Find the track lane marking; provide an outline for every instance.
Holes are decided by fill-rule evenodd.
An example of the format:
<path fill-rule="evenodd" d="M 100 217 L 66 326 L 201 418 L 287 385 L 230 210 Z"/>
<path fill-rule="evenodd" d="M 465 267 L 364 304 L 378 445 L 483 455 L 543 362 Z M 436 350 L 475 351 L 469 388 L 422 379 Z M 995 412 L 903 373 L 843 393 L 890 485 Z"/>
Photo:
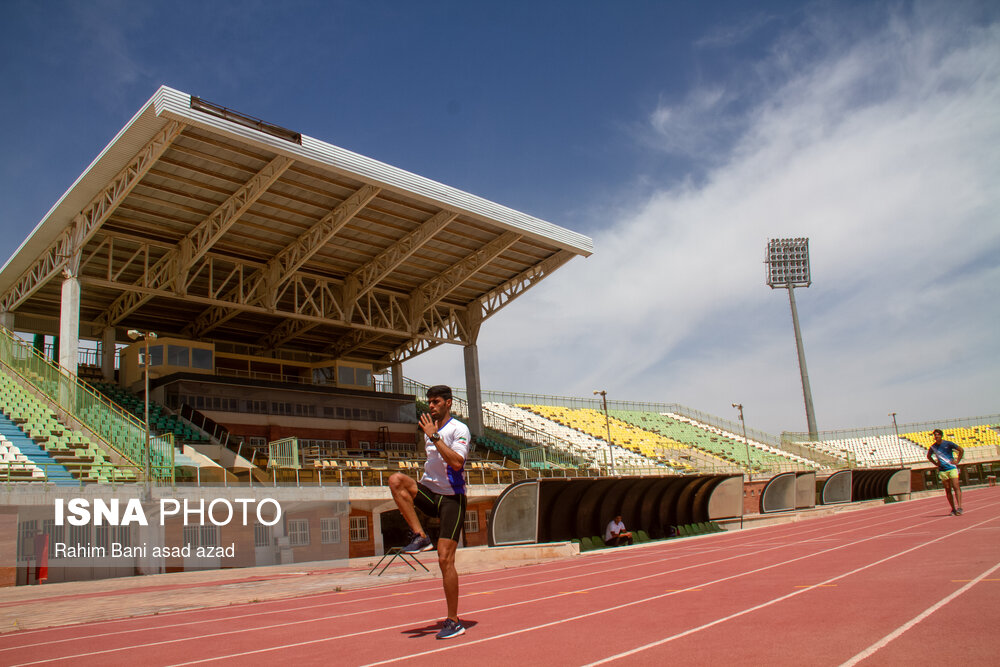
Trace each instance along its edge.
<path fill-rule="evenodd" d="M 185 662 L 175 664 L 174 667 L 213 662 L 291 648 L 296 648 L 309 645 L 383 631 L 397 629 L 416 624 L 436 622 L 438 618 L 431 618 L 380 628 L 331 637 L 326 637 L 289 644 L 265 648 Z M 749 554 L 739 554 L 714 561 L 701 562 L 663 573 L 658 573 L 628 580 L 612 582 L 592 587 L 587 590 L 594 590 L 611 587 L 617 587 L 624 583 L 628 583 L 665 575 L 736 559 L 742 559 L 747 556 L 782 548 L 788 545 L 777 545 Z M 747 572 L 741 573 L 702 585 L 709 585 L 792 562 L 849 546 L 855 543 L 846 543 L 841 545 L 786 561 Z M 467 612 L 468 615 L 501 609 L 563 597 L 568 594 L 562 593 L 529 600 L 511 603 Z M 426 653 L 434 653 L 451 648 L 468 645 L 502 637 L 507 635 L 499 635 L 494 637 L 458 644 L 435 651 L 429 651 Z M 891 523 L 895 520 L 886 520 L 863 526 L 862 528 L 874 527 L 884 523 Z M 875 535 L 854 542 L 858 543 L 876 539 L 882 535 Z M 370 664 L 375 665 L 396 661 L 400 658 L 394 658 L 389 660 Z M 840 532 L 848 533 L 861 528 L 851 527 Z M 667 593 L 650 599 L 662 598 L 677 593 Z M 682 592 L 694 590 L 697 586 L 693 586 L 676 592 Z M 545 625 L 552 625 L 574 619 L 565 619 Z M 510 632 L 506 634 L 517 634 L 526 630 Z M 635 603 L 627 603 L 619 607 L 628 606 Z M 405 657 L 414 657 L 425 654 L 417 654 Z M 906 530 L 908 526 L 897 529 Z M 602 610 L 594 613 L 603 613 Z M 27 665 L 36 663 L 24 663 Z"/>
<path fill-rule="evenodd" d="M 256 610 L 265 605 L 286 605 L 295 600 L 304 597 L 310 597 L 314 599 L 322 597 L 333 597 L 355 592 L 362 594 L 351 600 L 332 601 L 316 604 L 276 610 L 261 610 L 246 614 L 238 614 L 233 616 L 223 617 L 214 616 L 212 620 L 216 622 L 220 621 L 237 620 L 257 616 L 272 615 L 278 613 L 296 613 L 306 609 L 313 609 L 376 600 L 393 596 L 398 594 L 392 593 L 368 597 L 364 595 L 366 589 L 357 589 L 348 591 L 318 593 L 299 597 L 280 598 L 254 603 L 242 603 L 238 606 L 247 606 L 254 604 Z M 145 633 L 156 630 L 204 623 L 204 619 L 179 623 L 172 623 L 156 626 L 150 626 L 89 635 L 85 634 L 62 639 L 55 639 L 47 638 L 47 641 L 33 644 L 21 644 L 16 646 L 0 647 L 0 652 L 53 644 L 58 643 L 100 638 L 140 632 Z M 760 536 L 739 532 L 732 532 L 727 535 L 733 538 L 727 542 L 734 543 L 727 547 L 704 548 L 704 545 L 671 543 L 664 543 L 662 547 L 670 547 L 672 552 L 670 560 L 679 560 L 687 556 L 721 551 L 726 548 L 731 549 L 764 546 L 759 544 L 749 543 L 740 544 L 740 538 L 755 539 Z M 619 570 L 622 558 L 612 558 L 612 553 L 603 554 L 596 554 L 592 561 L 571 565 L 546 563 L 524 566 L 524 569 L 535 569 L 543 571 L 536 573 L 544 575 L 546 569 L 557 570 L 561 572 L 570 569 L 579 569 L 586 568 L 595 562 L 615 564 L 611 569 L 589 571 L 567 577 L 546 580 L 541 583 L 549 583 L 579 576 L 585 576 Z M 98 626 L 148 622 L 153 616 L 103 620 L 58 626 L 63 632 L 82 628 L 86 626 Z M 794 527 L 794 523 L 768 526 L 757 528 L 779 533 L 770 539 L 772 543 L 768 548 L 773 549 L 788 544 L 773 544 L 777 539 L 785 540 L 786 536 L 782 534 L 782 528 Z M 162 619 L 183 614 L 199 613 L 216 611 L 223 608 L 204 607 L 197 610 L 177 610 L 158 615 Z M 490 583 L 501 581 L 523 579 L 523 571 L 509 576 L 486 577 L 471 583 L 475 584 Z M 896 517 L 891 519 L 875 521 L 870 524 L 859 526 L 852 526 L 848 529 L 840 532 L 850 532 L 889 523 L 900 517 Z M 843 524 L 838 519 L 850 519 L 850 513 L 843 513 L 832 516 L 816 518 L 827 523 Z M 44 633 L 48 636 L 53 628 L 41 628 L 34 630 L 28 630 L 17 633 L 18 639 L 28 635 Z M 809 530 L 803 530 L 799 535 L 812 533 L 822 530 L 829 530 L 827 526 L 817 526 Z M 918 508 L 910 506 L 901 506 L 914 512 L 907 512 L 905 518 L 910 515 L 919 513 Z M 410 580 L 398 585 L 418 584 L 425 580 Z M 427 588 L 415 592 L 433 592 L 439 590 L 436 586 L 431 588 Z M 521 584 L 504 590 L 511 590 L 532 584 Z M 625 556 L 629 560 L 640 560 L 638 554 L 633 557 Z M 659 552 L 667 550 L 657 545 L 654 549 Z M 795 543 L 806 543 L 810 540 L 799 539 Z M 477 575 L 473 572 L 464 581 Z M 769 549 L 762 549 L 759 554 Z M 641 564 L 647 564 L 652 561 L 647 561 Z"/>
<path fill-rule="evenodd" d="M 982 581 L 998 581 L 984 578 L 1000 568 L 1000 563 L 998 563 L 973 580 L 968 580 L 967 584 L 939 601 L 906 623 L 843 663 L 839 667 L 851 667 L 873 655 L 916 625 Z"/>
<path fill-rule="evenodd" d="M 125 650 L 138 649 L 185 641 L 192 641 L 200 639 L 209 639 L 222 636 L 257 630 L 266 630 L 293 625 L 322 621 L 331 620 L 370 613 L 374 613 L 431 603 L 426 601 L 370 609 L 333 615 L 325 617 L 291 621 L 284 623 L 228 631 L 203 635 L 193 636 L 116 648 L 107 649 L 100 651 L 48 659 L 24 664 L 37 664 L 62 659 L 79 658 Z M 594 587 L 599 588 L 644 580 L 654 577 L 663 576 L 697 568 L 768 552 L 789 546 L 786 544 L 768 546 L 752 553 L 741 553 L 711 561 L 700 561 L 694 564 L 662 572 Z M 620 572 L 620 560 L 606 559 L 611 567 L 600 569 L 595 569 L 565 577 L 547 580 L 542 583 L 553 583 L 565 580 L 611 572 Z M 87 639 L 97 638 L 97 636 L 82 636 L 70 638 L 0 649 L 0 651 L 51 645 L 62 642 L 75 642 Z M 503 605 L 491 608 L 470 611 L 469 614 L 499 609 L 518 604 L 530 603 L 545 600 L 562 594 L 525 601 L 520 601 L 511 605 Z M 888 523 L 892 523 L 896 519 L 888 519 L 860 527 L 850 527 L 840 532 L 847 533 Z M 539 583 L 533 581 L 527 583 L 509 587 L 503 590 L 508 591 L 531 586 L 535 586 Z M 313 607 L 333 606 L 352 603 L 359 600 L 350 600 L 317 605 Z M 125 634 L 137 632 L 149 632 L 149 627 L 115 633 L 107 633 L 103 636 L 114 634 Z M 324 638 L 323 641 L 352 637 L 362 633 L 352 633 L 345 635 Z M 238 618 L 262 615 L 270 615 L 275 612 L 262 611 L 244 615 Z M 166 626 L 160 626 L 160 628 L 199 624 L 205 621 L 196 621 Z M 670 559 L 682 559 L 686 554 L 671 555 Z M 654 564 L 664 559 L 646 561 L 644 564 Z M 309 607 L 299 607 L 288 611 L 296 612 Z M 376 597 L 394 597 L 395 592 Z M 388 630 L 403 626 L 391 626 L 381 629 Z M 427 589 L 428 592 L 437 591 L 436 587 L 432 589 Z M 437 619 L 429 619 L 424 622 L 430 622 Z M 810 541 L 804 540 L 803 545 Z M 699 555 L 705 552 L 698 551 Z M 437 602 L 438 597 L 432 601 Z"/>
<path fill-rule="evenodd" d="M 802 589 L 754 606 L 716 620 L 660 640 L 588 664 L 583 667 L 592 667 L 628 657 L 645 650 L 656 647 L 686 636 L 773 605 L 809 591 L 809 589 Z M 918 545 L 852 570 L 830 578 L 821 583 L 825 584 L 839 580 L 888 561 L 969 530 L 974 526 L 965 528 Z M 992 518 L 981 523 L 986 523 L 994 519 Z"/>
<path fill-rule="evenodd" d="M 465 641 L 459 644 L 369 663 L 365 667 L 387 664 L 400 660 L 426 656 L 525 633 L 618 610 L 673 595 L 677 593 L 666 593 L 571 617 L 472 641 Z M 796 591 L 703 625 L 655 642 L 591 663 L 587 667 L 602 664 L 638 653 L 763 608 L 809 591 L 804 589 Z M 720 583 L 765 570 L 876 539 L 882 536 L 873 536 L 861 540 L 768 566 L 703 583 L 698 585 L 708 586 Z M 830 583 L 883 562 L 965 531 L 974 527 L 970 526 L 884 558 L 846 573 L 831 578 L 821 583 Z M 944 516 L 935 520 L 945 520 Z M 908 526 L 897 530 L 906 530 Z"/>
<path fill-rule="evenodd" d="M 93 652 L 42 660 L 24 664 L 35 664 L 108 653 L 125 650 L 139 649 L 184 641 L 191 641 L 201 639 L 209 639 L 230 634 L 237 634 L 245 632 L 256 631 L 326 620 L 377 612 L 431 603 L 428 601 L 403 605 L 388 606 L 375 609 L 371 609 L 319 618 L 314 618 L 264 626 L 259 626 L 255 628 L 247 628 L 191 637 L 182 638 L 109 649 Z M 610 586 L 617 586 L 626 583 L 643 580 L 658 576 L 663 576 L 739 558 L 744 558 L 748 555 L 754 555 L 790 546 L 786 543 L 774 545 L 749 554 L 743 553 L 711 561 L 704 561 L 665 572 L 661 572 L 632 579 L 593 587 L 589 591 Z M 844 528 L 841 524 L 835 527 L 842 528 L 841 533 L 847 533 L 870 529 L 886 524 L 893 523 L 899 520 L 913 517 L 921 514 L 921 508 L 917 506 L 910 507 L 906 506 L 894 506 L 904 508 L 911 511 L 905 512 L 901 518 L 898 513 L 893 512 L 893 516 L 886 518 L 879 517 L 878 520 L 865 522 L 861 525 L 850 523 Z M 546 580 L 540 583 L 551 583 L 562 580 L 594 575 L 610 571 L 619 571 L 621 558 L 611 558 L 610 554 L 601 559 L 602 563 L 611 564 L 615 567 L 610 568 L 589 570 L 582 573 L 560 578 Z M 265 648 L 250 653 L 263 652 L 319 642 L 353 637 L 362 634 L 384 630 L 395 629 L 411 624 L 407 623 L 374 630 L 348 634 L 283 646 Z M 561 594 L 540 598 L 471 611 L 467 613 L 478 613 L 500 609 L 518 605 L 537 602 L 563 596 Z M 691 549 L 692 545 L 684 545 L 683 551 L 675 551 L 669 556 L 669 560 L 679 560 L 694 554 L 704 553 L 705 549 Z M 387 594 L 368 598 L 361 596 L 355 600 L 316 605 L 311 607 L 332 606 L 387 597 L 391 597 L 396 594 Z M 870 540 L 881 536 L 873 536 L 851 543 L 846 543 L 837 547 L 799 557 L 788 562 L 821 554 L 827 551 L 843 548 L 852 544 Z M 732 533 L 734 543 L 727 549 L 715 549 L 715 551 L 732 550 L 740 547 L 739 538 L 743 535 L 739 533 Z M 139 628 L 118 633 L 106 633 L 110 634 L 123 634 L 133 632 L 147 632 L 158 628 Z M 539 582 L 531 582 L 510 587 L 503 590 L 512 590 L 529 586 L 538 585 Z M 829 530 L 829 522 L 823 522 L 828 525 L 818 526 L 812 530 L 802 531 L 806 534 L 820 530 Z M 813 538 L 794 540 L 793 545 L 804 545 L 811 542 Z M 258 612 L 253 614 L 242 615 L 234 618 L 241 618 L 249 616 L 278 613 L 279 612 Z M 539 565 L 539 569 L 545 569 L 548 565 L 553 569 L 559 569 L 557 565 L 548 563 Z M 93 637 L 82 636 L 60 641 L 78 641 Z M 497 577 L 492 580 L 513 579 L 521 579 L 516 574 L 509 577 Z M 278 611 L 292 613 L 301 611 L 303 607 Z M 23 645 L 0 650 L 9 650 L 31 647 Z M 173 627 L 194 624 L 194 622 L 160 627 Z M 830 519 L 850 518 L 846 515 L 836 515 Z M 217 658 L 221 660 L 230 657 L 237 657 L 243 654 L 228 656 L 221 656 Z M 778 566 L 784 563 L 768 565 L 762 570 Z M 285 598 L 280 601 L 286 603 L 296 598 Z M 434 618 L 419 622 L 432 622 L 439 619 Z M 657 561 L 649 560 L 642 564 L 652 564 Z M 759 570 L 739 574 L 734 576 L 742 576 Z M 574 567 L 574 569 L 585 567 L 585 563 Z M 845 521 L 839 521 L 838 524 L 848 523 Z M 51 644 L 57 642 L 51 641 L 44 644 Z M 437 589 L 425 589 L 430 592 Z M 692 588 L 680 590 L 697 590 Z M 232 618 L 218 620 L 234 620 Z M 485 581 L 491 581 L 488 576 Z M 119 619 L 123 620 L 137 620 L 135 619 Z M 205 621 L 197 621 L 198 624 Z M 772 527 L 761 527 L 766 529 Z M 905 530 L 902 527 L 899 531 Z M 204 662 L 204 660 L 194 662 Z M 755 538 L 758 536 L 749 536 Z M 820 517 L 824 519 L 828 517 Z"/>

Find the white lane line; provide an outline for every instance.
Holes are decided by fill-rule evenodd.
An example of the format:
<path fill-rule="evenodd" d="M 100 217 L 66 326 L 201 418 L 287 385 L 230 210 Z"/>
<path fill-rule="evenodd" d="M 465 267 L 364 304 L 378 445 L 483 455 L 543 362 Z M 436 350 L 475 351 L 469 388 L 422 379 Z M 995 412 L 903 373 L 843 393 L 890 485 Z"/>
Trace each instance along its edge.
<path fill-rule="evenodd" d="M 614 559 L 609 556 L 601 561 L 574 565 L 561 568 L 562 570 L 588 568 L 585 572 L 538 581 L 537 580 L 504 588 L 503 592 L 529 587 L 620 571 L 622 559 Z M 0 652 L 42 646 L 49 646 L 58 643 L 78 642 L 85 639 L 95 639 L 134 633 L 148 633 L 149 631 L 203 624 L 205 620 L 200 620 L 167 624 L 151 627 L 145 627 L 88 635 L 82 635 L 60 639 L 50 639 L 43 642 L 0 648 Z M 213 621 L 228 621 L 267 615 L 271 616 L 277 613 L 299 613 L 306 609 L 325 608 L 396 596 L 396 592 L 382 595 L 301 606 L 292 609 L 277 611 L 264 610 L 222 618 L 212 619 Z M 330 620 L 369 613 L 376 613 L 439 601 L 436 596 L 433 600 L 415 602 L 403 605 L 383 606 L 378 608 L 333 615 L 318 619 L 314 618 L 280 624 L 254 628 L 258 630 L 268 629 L 300 623 L 308 623 L 317 620 Z M 771 545 L 756 552 L 748 553 L 742 552 L 734 556 L 713 561 L 703 561 L 693 566 L 666 571 L 660 571 L 651 576 L 663 576 L 687 569 L 713 564 L 777 549 L 785 545 Z M 701 549 L 694 551 L 688 549 L 683 553 L 673 553 L 666 557 L 659 557 L 648 559 L 643 562 L 631 565 L 633 568 L 645 565 L 662 565 L 665 560 L 676 560 L 693 555 L 703 555 L 707 552 Z M 164 641 L 169 642 L 188 641 L 221 636 L 227 633 L 216 633 Z M 488 578 L 476 582 L 480 584 L 512 579 L 522 579 L 516 573 L 509 576 Z M 118 649 L 107 649 L 101 652 L 110 652 L 158 645 L 164 642 L 135 645 Z M 601 570 L 588 567 L 596 564 L 610 566 Z M 436 587 L 414 592 L 436 592 L 440 589 Z M 232 633 L 245 632 L 250 629 L 228 631 Z M 636 560 L 639 556 L 630 556 L 628 560 Z M 66 657 L 85 657 L 85 654 Z M 652 551 L 647 557 L 656 555 Z M 889 523 L 889 520 L 878 523 Z M 618 582 L 627 583 L 632 580 Z M 636 579 L 641 580 L 649 576 Z"/>
<path fill-rule="evenodd" d="M 969 582 L 964 586 L 947 596 L 892 632 L 843 663 L 840 667 L 851 667 L 866 659 L 890 643 L 935 612 L 966 592 L 978 583 L 1000 568 L 1000 562 Z"/>
<path fill-rule="evenodd" d="M 388 659 L 367 664 L 365 667 L 387 664 L 400 660 L 426 656 L 454 649 L 521 634 L 586 618 L 663 598 L 700 587 L 706 587 L 765 570 L 875 539 L 882 536 L 875 536 L 768 566 L 695 585 L 679 591 L 674 591 L 555 621 L 476 640 L 468 641 L 438 649 Z M 801 589 L 792 593 L 681 633 L 605 659 L 590 665 L 602 664 L 620 658 L 625 657 L 691 634 L 806 592 L 808 589 Z M 829 579 L 818 585 L 828 584 L 873 566 L 900 556 L 927 545 L 970 529 L 969 527 L 892 555 L 875 562 Z M 895 532 L 907 530 L 902 528 Z"/>
<path fill-rule="evenodd" d="M 629 657 L 638 653 L 684 637 L 733 619 L 773 605 L 804 593 L 811 589 L 801 589 L 705 624 L 654 642 L 590 663 L 586 667 L 604 664 L 620 659 Z M 992 517 L 985 521 L 936 538 L 897 553 L 821 582 L 817 586 L 826 585 L 870 568 L 884 563 L 922 548 L 994 520 L 996 518 Z"/>
<path fill-rule="evenodd" d="M 672 574 L 689 569 L 693 569 L 736 559 L 743 559 L 748 556 L 781 548 L 781 546 L 773 546 L 749 554 L 743 553 L 713 561 L 705 561 L 692 565 L 665 572 L 661 572 L 625 580 L 620 580 L 571 592 L 563 592 L 553 595 L 510 603 L 467 612 L 469 615 L 529 604 L 563 597 L 576 594 L 582 591 L 588 591 L 611 587 L 618 587 L 624 584 Z M 434 622 L 438 619 L 432 618 L 409 622 L 402 624 L 347 634 L 321 638 L 249 651 L 180 663 L 174 666 L 197 664 L 235 658 L 239 658 L 273 651 L 300 647 L 388 630 L 397 629 L 418 624 Z M 810 554 L 785 562 L 791 562 L 816 555 Z M 751 573 L 755 571 L 734 575 L 721 581 Z M 682 589 L 675 592 L 682 592 L 691 590 L 698 587 L 694 586 L 687 589 Z M 579 574 L 561 579 L 577 578 Z M 759 569 L 768 569 L 777 565 L 771 565 Z M 879 536 L 872 536 L 861 541 L 873 539 Z M 545 583 L 553 583 L 560 580 L 556 579 Z M 898 529 L 904 531 L 907 527 Z M 849 529 L 841 532 L 851 532 Z M 615 571 L 621 571 L 616 566 Z M 464 645 L 471 642 L 463 642 Z M 73 657 L 83 657 L 81 656 L 69 656 Z M 882 523 L 889 523 L 889 520 Z"/>
<path fill-rule="evenodd" d="M 360 602 L 366 602 L 395 596 L 395 593 L 367 596 L 363 595 L 365 589 L 354 589 L 340 593 L 333 592 L 309 594 L 304 596 L 276 599 L 253 603 L 255 612 L 225 616 L 214 615 L 211 622 L 235 620 L 284 613 L 299 613 L 305 610 L 339 606 Z M 562 572 L 590 567 L 599 564 L 612 564 L 611 570 L 589 570 L 576 576 L 581 577 L 611 571 L 618 571 L 625 560 L 642 560 L 638 565 L 652 564 L 654 561 L 642 559 L 665 550 L 657 545 L 644 554 L 629 554 L 622 558 L 622 554 L 605 554 L 588 562 L 571 565 L 547 563 L 534 564 L 518 568 L 518 572 L 505 576 L 488 576 L 477 580 L 477 575 L 481 576 L 486 573 L 474 573 L 463 576 L 463 584 L 482 584 L 515 579 L 523 579 L 524 571 L 530 568 L 536 572 L 527 574 L 548 574 L 543 570 L 552 569 Z M 143 627 L 91 634 L 84 634 L 58 639 L 51 639 L 52 628 L 44 628 L 17 633 L 16 637 L 20 639 L 36 634 L 46 634 L 46 641 L 32 644 L 21 644 L 14 646 L 0 647 L 0 652 L 60 643 L 111 637 L 133 633 L 146 633 L 157 630 L 203 624 L 205 619 L 198 620 L 154 625 L 145 624 Z M 671 547 L 672 554 L 667 559 L 674 560 L 689 556 L 721 551 L 728 549 L 766 547 L 775 548 L 782 545 L 773 544 L 773 538 L 771 544 L 739 543 L 709 548 L 703 545 L 672 543 L 663 543 L 663 547 Z M 60 630 L 66 632 L 88 626 L 92 627 L 111 626 L 127 623 L 147 623 L 152 618 L 147 616 L 107 620 L 60 626 Z M 362 593 L 362 595 L 346 599 L 275 610 L 261 609 L 265 605 L 286 605 L 296 599 L 308 598 L 315 600 L 345 593 Z M 212 607 L 203 609 L 176 611 L 158 615 L 164 621 L 181 614 L 200 614 L 213 611 Z M 802 539 L 802 535 L 831 529 L 828 521 L 822 526 L 811 527 L 796 534 L 800 537 L 795 543 L 807 543 L 810 539 Z M 562 581 L 573 576 L 535 582 L 534 585 Z M 793 523 L 764 527 L 773 530 L 794 526 Z M 733 539 L 728 542 L 734 542 L 745 535 L 739 532 L 728 533 Z M 410 584 L 421 585 L 425 580 L 419 580 L 395 584 L 404 587 Z M 439 590 L 437 586 L 422 589 L 416 592 L 435 592 Z M 374 613 L 399 607 L 385 607 L 371 610 Z M 828 519 L 849 518 L 849 514 L 839 514 Z M 847 532 L 870 527 L 871 526 L 852 526 Z M 528 583 L 501 590 L 511 590 L 533 584 Z M 747 539 L 758 539 L 759 535 L 746 535 Z M 902 507 L 915 510 L 915 507 L 898 505 L 892 508 Z M 876 526 L 892 520 L 874 522 Z M 249 606 L 250 603 L 242 603 L 238 606 Z M 656 562 L 662 563 L 664 558 L 660 557 Z"/>
<path fill-rule="evenodd" d="M 293 621 L 265 626 L 259 626 L 255 627 L 201 635 L 121 647 L 67 656 L 36 661 L 22 664 L 27 665 L 38 664 L 60 660 L 86 657 L 126 650 L 131 650 L 202 639 L 209 639 L 226 635 L 254 631 L 266 630 L 294 625 L 330 620 L 367 613 L 375 613 L 382 611 L 430 603 L 428 602 L 420 602 L 394 606 L 336 615 L 325 617 Z M 614 585 L 619 586 L 623 584 L 676 573 L 682 571 L 715 564 L 729 560 L 745 558 L 747 556 L 774 550 L 791 545 L 774 545 L 749 554 L 743 553 L 713 561 L 705 561 L 689 566 L 672 570 L 634 578 L 630 580 L 620 580 L 613 583 L 593 587 L 583 590 L 594 590 Z M 255 651 L 227 656 L 221 656 L 215 659 L 224 659 L 230 657 L 235 657 L 260 652 L 265 652 L 325 641 L 331 641 L 379 631 L 401 628 L 413 623 L 412 621 L 407 623 L 378 629 L 323 638 L 319 640 L 313 640 L 289 645 L 263 649 Z M 528 586 L 535 586 L 541 583 L 554 583 L 559 581 L 593 575 L 611 571 L 620 571 L 619 562 L 608 558 L 608 562 L 615 567 L 604 570 L 589 571 L 584 573 L 538 582 L 509 587 L 503 590 L 511 590 Z M 488 608 L 470 611 L 469 614 L 492 611 L 518 605 L 532 603 L 560 597 L 565 594 L 559 594 L 530 600 L 523 600 L 516 603 L 506 604 Z M 839 532 L 847 533 L 863 529 L 871 528 L 882 524 L 895 522 L 896 518 L 876 522 L 858 527 L 852 526 Z M 662 564 L 663 558 L 653 561 L 648 561 L 648 564 Z M 807 539 L 798 541 L 790 544 L 803 544 L 811 541 Z M 437 619 L 427 619 L 419 622 L 432 622 Z M 191 663 L 180 663 L 184 664 L 194 664 L 198 662 L 205 662 L 205 659 Z M 325 605 L 314 605 L 317 606 L 333 606 L 333 603 Z M 300 607 L 296 610 L 287 611 L 301 611 L 304 607 Z M 800 558 L 810 557 L 816 554 L 811 554 Z M 866 541 L 874 538 L 866 538 L 860 541 Z M 671 556 L 672 560 L 681 556 Z M 244 616 L 258 615 L 260 614 L 250 614 Z M 850 544 L 834 548 L 841 548 Z M 82 639 L 78 636 L 76 640 Z M 744 576 L 740 574 L 734 576 Z"/>

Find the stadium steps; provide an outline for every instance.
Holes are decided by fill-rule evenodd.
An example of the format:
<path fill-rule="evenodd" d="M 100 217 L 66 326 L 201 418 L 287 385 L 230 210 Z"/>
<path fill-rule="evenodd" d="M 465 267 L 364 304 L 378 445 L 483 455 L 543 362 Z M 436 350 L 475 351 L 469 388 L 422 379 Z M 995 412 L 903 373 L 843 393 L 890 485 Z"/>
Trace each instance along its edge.
<path fill-rule="evenodd" d="M 107 452 L 88 438 L 83 432 L 70 429 L 56 418 L 55 414 L 46 402 L 31 393 L 6 373 L 0 373 L 0 396 L 3 402 L 3 413 L 23 435 L 47 456 L 65 469 L 77 482 L 118 483 L 137 481 L 135 471 L 115 465 L 108 456 Z"/>
<path fill-rule="evenodd" d="M 0 414 L 0 433 L 7 441 L 8 447 L 13 446 L 44 473 L 45 478 L 37 478 L 25 479 L 25 481 L 42 481 L 47 480 L 59 486 L 75 486 L 79 484 L 64 466 L 56 461 L 33 440 L 24 433 L 18 425 L 5 415 Z M 0 475 L 7 477 L 7 470 L 0 470 Z"/>
<path fill-rule="evenodd" d="M 154 434 L 161 435 L 168 433 L 172 433 L 176 439 L 187 442 L 196 443 L 205 443 L 208 439 L 196 428 L 181 417 L 169 411 L 164 406 L 152 401 L 149 404 L 149 414 L 150 426 Z M 115 384 L 107 382 L 98 382 L 94 386 L 104 397 L 135 417 L 141 422 L 145 422 L 145 402 L 143 398 Z"/>

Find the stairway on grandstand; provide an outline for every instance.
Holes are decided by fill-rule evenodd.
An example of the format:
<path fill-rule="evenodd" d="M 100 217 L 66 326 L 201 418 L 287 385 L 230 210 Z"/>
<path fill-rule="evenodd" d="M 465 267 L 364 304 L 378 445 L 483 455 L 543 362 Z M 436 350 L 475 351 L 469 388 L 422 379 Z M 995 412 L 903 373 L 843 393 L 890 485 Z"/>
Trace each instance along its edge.
<path fill-rule="evenodd" d="M 110 401 L 91 386 L 45 358 L 42 354 L 3 328 L 0 332 L 0 400 L 4 406 L 0 422 L 0 482 L 48 482 L 58 485 L 95 483 L 112 484 L 137 482 L 145 473 L 146 427 L 126 409 Z M 152 435 L 150 442 L 150 468 L 153 479 L 170 480 L 178 467 L 197 467 L 202 465 L 176 450 L 173 443 L 176 431 Z"/>

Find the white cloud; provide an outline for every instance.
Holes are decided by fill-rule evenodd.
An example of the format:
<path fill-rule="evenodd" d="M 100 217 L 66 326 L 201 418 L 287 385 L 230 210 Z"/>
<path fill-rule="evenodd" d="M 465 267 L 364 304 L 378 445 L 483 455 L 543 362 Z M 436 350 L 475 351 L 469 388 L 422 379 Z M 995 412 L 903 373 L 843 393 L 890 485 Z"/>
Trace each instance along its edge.
<path fill-rule="evenodd" d="M 687 183 L 657 192 L 631 210 L 622 210 L 606 230 L 595 235 L 595 256 L 575 260 L 485 324 L 479 347 L 484 388 L 576 395 L 605 387 L 614 398 L 682 403 L 731 418 L 730 401 L 742 401 L 755 426 L 773 432 L 804 429 L 803 409 L 786 292 L 766 289 L 762 261 L 767 237 L 809 236 L 814 286 L 797 292 L 819 428 L 844 428 L 886 423 L 891 409 L 905 422 L 997 412 L 998 324 L 1000 212 L 1000 25 L 978 26 L 914 12 L 833 48 L 787 76 L 745 114 L 746 129 L 699 186 Z M 723 99 L 711 86 L 691 93 L 685 113 L 661 108 L 649 122 L 672 132 L 687 127 L 697 141 L 697 108 L 711 110 Z M 407 364 L 407 375 L 464 386 L 460 351 L 434 352 Z M 783 53 L 773 69 L 786 67 Z"/>

